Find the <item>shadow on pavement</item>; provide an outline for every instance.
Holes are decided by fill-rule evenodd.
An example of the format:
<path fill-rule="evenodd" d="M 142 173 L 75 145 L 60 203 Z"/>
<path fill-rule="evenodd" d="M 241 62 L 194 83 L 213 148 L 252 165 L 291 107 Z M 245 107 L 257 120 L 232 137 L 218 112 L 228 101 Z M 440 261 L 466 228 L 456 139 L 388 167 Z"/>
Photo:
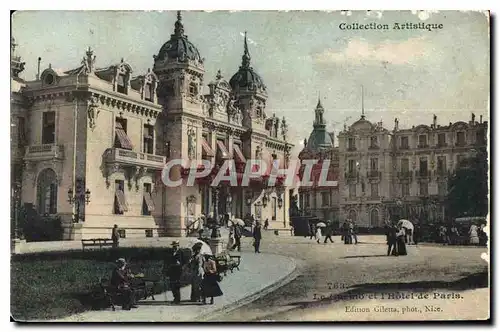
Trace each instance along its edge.
<path fill-rule="evenodd" d="M 424 292 L 432 290 L 439 290 L 462 291 L 478 288 L 484 288 L 488 287 L 488 271 L 486 270 L 481 272 L 470 274 L 460 279 L 452 281 L 422 281 L 403 283 L 405 282 L 387 283 L 368 283 L 355 285 L 349 290 L 345 292 L 341 292 L 308 301 L 291 302 L 284 306 L 298 306 L 303 309 L 305 308 L 319 306 L 347 300 L 356 300 L 362 295 L 369 293 L 385 293 L 398 291 L 401 292 L 409 291 L 416 292 Z"/>
<path fill-rule="evenodd" d="M 362 255 L 352 256 L 348 256 L 340 257 L 340 259 L 356 258 L 360 258 L 375 257 L 394 257 L 396 256 L 391 256 L 380 254 L 376 255 Z"/>

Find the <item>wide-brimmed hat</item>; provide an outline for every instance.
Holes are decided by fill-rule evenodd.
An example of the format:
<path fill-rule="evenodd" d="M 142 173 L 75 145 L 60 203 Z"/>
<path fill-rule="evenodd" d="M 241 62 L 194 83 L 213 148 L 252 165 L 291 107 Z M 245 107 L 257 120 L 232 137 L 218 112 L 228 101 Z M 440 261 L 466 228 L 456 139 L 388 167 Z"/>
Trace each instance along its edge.
<path fill-rule="evenodd" d="M 180 242 L 178 241 L 174 241 L 170 244 L 173 246 L 177 245 L 178 247 L 180 244 Z"/>
<path fill-rule="evenodd" d="M 126 264 L 126 260 L 124 258 L 120 258 L 116 260 L 116 263 L 119 264 Z"/>

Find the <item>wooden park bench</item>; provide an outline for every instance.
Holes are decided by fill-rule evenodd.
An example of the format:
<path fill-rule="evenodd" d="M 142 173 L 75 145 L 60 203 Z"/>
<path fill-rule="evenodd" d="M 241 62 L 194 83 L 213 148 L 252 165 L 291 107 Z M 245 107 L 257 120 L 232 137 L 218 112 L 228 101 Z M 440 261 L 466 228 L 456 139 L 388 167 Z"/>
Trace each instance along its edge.
<path fill-rule="evenodd" d="M 232 255 L 227 252 L 224 252 L 216 257 L 216 261 L 217 271 L 219 274 L 223 273 L 226 277 L 228 269 L 232 274 L 235 268 L 239 271 L 239 266 L 241 262 L 241 256 L 239 255 Z"/>
<path fill-rule="evenodd" d="M 124 298 L 123 297 L 124 295 L 122 291 L 116 287 L 110 284 L 109 279 L 105 278 L 101 278 L 99 281 L 99 291 L 96 293 L 94 293 L 94 301 L 99 300 L 104 300 L 104 307 L 106 308 L 111 307 L 114 312 L 115 310 L 115 305 L 123 305 Z M 143 279 L 139 278 L 139 283 L 135 282 L 132 286 L 138 296 L 136 299 L 138 301 L 145 300 L 150 297 L 155 300 L 153 289 L 154 288 L 154 284 L 157 280 L 151 281 L 153 280 Z"/>
<path fill-rule="evenodd" d="M 113 245 L 113 240 L 109 238 L 96 238 L 94 239 L 87 239 L 81 240 L 82 242 L 82 249 L 84 252 L 85 248 L 97 248 L 101 249 L 104 247 L 112 247 Z"/>

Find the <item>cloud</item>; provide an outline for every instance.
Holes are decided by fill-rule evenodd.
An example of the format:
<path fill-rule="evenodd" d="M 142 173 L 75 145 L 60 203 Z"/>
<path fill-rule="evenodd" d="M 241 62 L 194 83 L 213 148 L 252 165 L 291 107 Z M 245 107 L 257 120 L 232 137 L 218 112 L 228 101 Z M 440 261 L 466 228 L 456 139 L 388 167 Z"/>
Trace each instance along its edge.
<path fill-rule="evenodd" d="M 369 62 L 375 62 L 379 63 L 400 65 L 407 64 L 428 56 L 428 49 L 432 50 L 424 36 L 401 41 L 391 41 L 387 40 L 377 44 L 373 44 L 361 39 L 351 39 L 346 47 L 341 52 L 328 49 L 313 56 L 314 61 L 319 64 L 353 63 L 357 64 Z"/>

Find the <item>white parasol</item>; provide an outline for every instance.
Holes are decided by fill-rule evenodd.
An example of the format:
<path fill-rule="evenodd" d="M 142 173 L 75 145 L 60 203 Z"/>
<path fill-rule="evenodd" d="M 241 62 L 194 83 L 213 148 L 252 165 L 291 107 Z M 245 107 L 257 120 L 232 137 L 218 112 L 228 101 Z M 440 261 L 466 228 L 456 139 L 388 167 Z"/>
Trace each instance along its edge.
<path fill-rule="evenodd" d="M 200 253 L 204 255 L 212 255 L 212 251 L 209 245 L 205 242 L 201 240 L 197 239 L 191 241 L 191 246 L 193 246 L 199 243 L 201 243 L 198 245 L 201 245 L 201 249 Z"/>
<path fill-rule="evenodd" d="M 245 222 L 241 219 L 237 218 L 235 218 L 231 220 L 232 223 L 236 225 L 236 224 L 241 226 L 245 226 Z"/>
<path fill-rule="evenodd" d="M 401 219 L 400 221 L 399 219 L 398 225 L 400 225 L 405 228 L 413 231 L 414 230 L 414 226 L 409 220 Z"/>
<path fill-rule="evenodd" d="M 315 225 L 318 227 L 326 227 L 326 224 L 324 222 L 320 222 Z"/>

